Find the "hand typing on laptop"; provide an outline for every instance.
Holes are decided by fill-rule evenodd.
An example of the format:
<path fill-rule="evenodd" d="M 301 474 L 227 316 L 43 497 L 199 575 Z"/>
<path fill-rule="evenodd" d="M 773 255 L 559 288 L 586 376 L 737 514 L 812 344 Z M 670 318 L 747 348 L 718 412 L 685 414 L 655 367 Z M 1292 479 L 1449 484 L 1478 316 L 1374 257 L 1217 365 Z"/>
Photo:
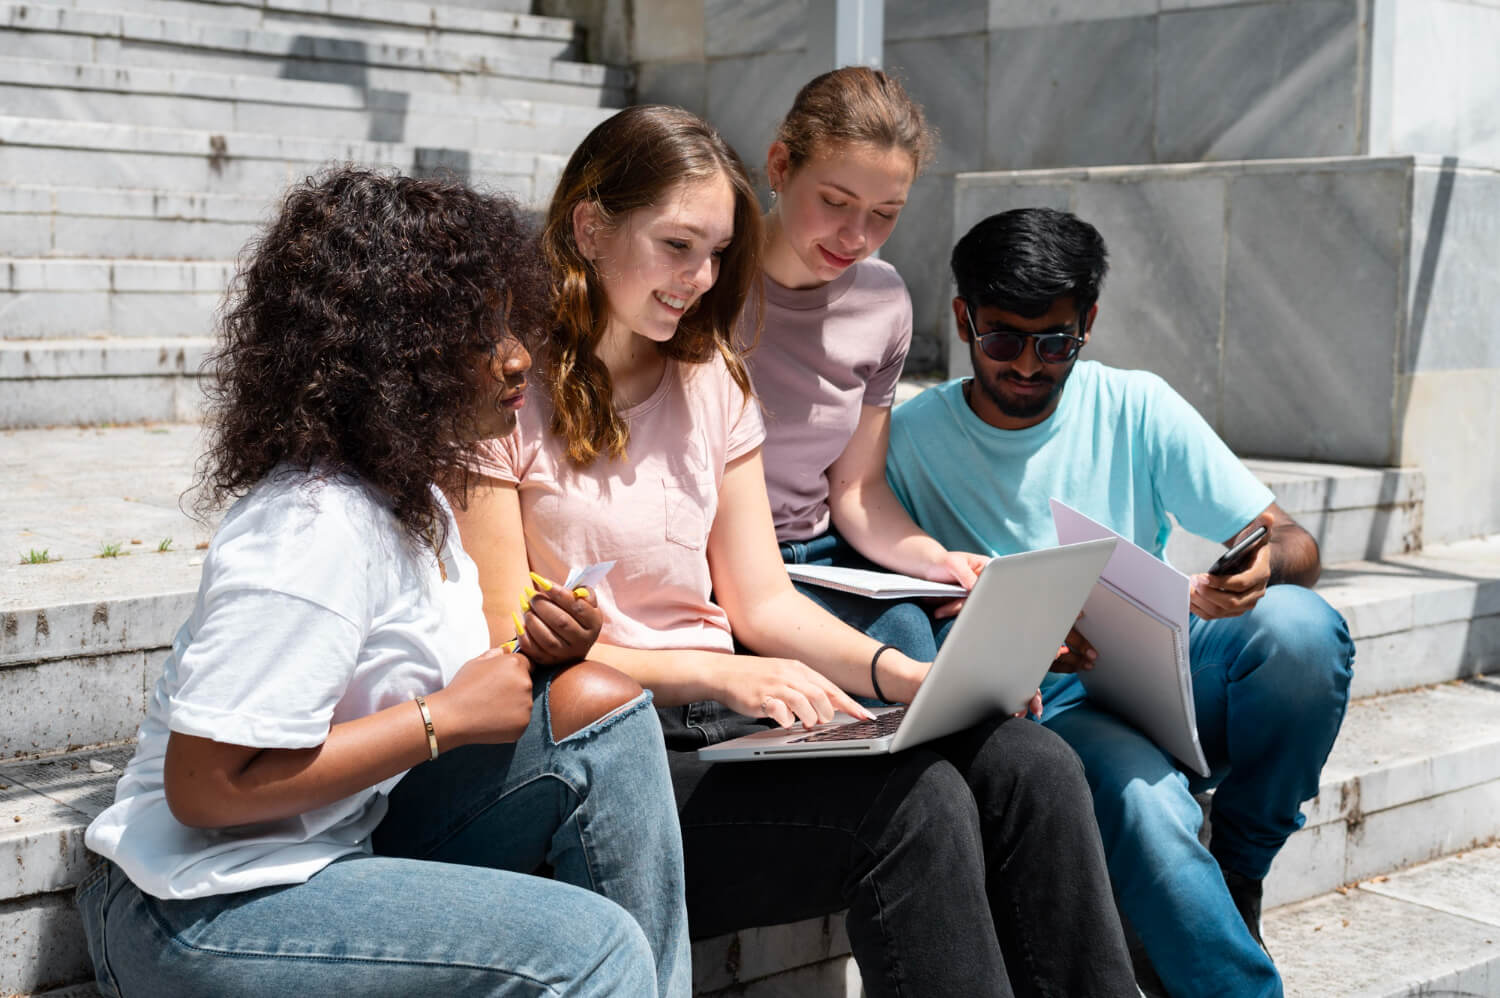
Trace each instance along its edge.
<path fill-rule="evenodd" d="M 768 717 L 784 728 L 800 722 L 810 728 L 831 720 L 837 710 L 855 718 L 866 719 L 874 716 L 826 677 L 797 660 L 744 655 L 717 655 L 715 661 L 714 697 L 737 712 L 752 717 Z"/>

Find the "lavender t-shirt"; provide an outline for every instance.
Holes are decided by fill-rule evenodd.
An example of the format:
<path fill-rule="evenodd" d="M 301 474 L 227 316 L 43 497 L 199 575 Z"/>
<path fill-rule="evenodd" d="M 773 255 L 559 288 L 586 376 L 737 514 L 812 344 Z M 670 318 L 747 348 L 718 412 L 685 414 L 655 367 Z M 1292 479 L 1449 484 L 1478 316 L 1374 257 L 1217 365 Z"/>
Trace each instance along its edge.
<path fill-rule="evenodd" d="M 905 284 L 890 263 L 864 259 L 821 288 L 791 290 L 765 277 L 764 327 L 758 345 L 747 358 L 757 394 L 763 404 L 767 437 L 763 448 L 766 479 L 778 540 L 805 540 L 827 531 L 830 522 L 828 468 L 843 452 L 857 427 L 863 405 L 889 407 L 909 348 L 912 330 L 912 306 Z M 740 323 L 746 337 L 753 335 L 758 315 L 752 297 Z"/>

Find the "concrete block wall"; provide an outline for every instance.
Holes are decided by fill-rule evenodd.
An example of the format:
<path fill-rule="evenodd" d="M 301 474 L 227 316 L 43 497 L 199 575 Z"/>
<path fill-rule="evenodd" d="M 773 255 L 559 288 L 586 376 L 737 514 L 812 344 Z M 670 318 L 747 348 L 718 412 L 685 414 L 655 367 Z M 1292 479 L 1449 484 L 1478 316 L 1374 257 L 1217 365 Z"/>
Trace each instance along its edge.
<path fill-rule="evenodd" d="M 1428 486 L 1418 542 L 1437 543 L 1500 531 L 1500 448 L 1492 431 L 1500 420 L 1500 289 L 1490 261 L 1500 240 L 1500 168 L 1452 160 L 1407 155 L 965 174 L 958 178 L 953 209 L 955 226 L 1010 208 L 1040 204 L 1070 210 L 1098 225 L 1111 249 L 1112 265 L 1088 354 L 1104 362 L 1160 372 L 1241 455 L 1422 468 Z M 960 348 L 950 352 L 950 375 L 968 372 L 968 354 Z"/>
<path fill-rule="evenodd" d="M 947 353 L 946 260 L 955 235 L 949 211 L 956 173 L 1099 165 L 1433 153 L 1491 165 L 1500 162 L 1500 121 L 1493 112 L 1500 90 L 1500 4 L 1485 0 L 1081 0 L 1040 4 L 1027 0 L 887 0 L 884 66 L 902 76 L 942 135 L 938 162 L 915 186 L 905 217 L 883 253 L 905 276 L 915 299 L 917 335 L 908 369 L 917 372 L 940 368 Z M 660 0 L 622 13 L 619 0 L 570 0 L 569 9 L 592 8 L 600 25 L 615 25 L 616 48 L 638 67 L 637 98 L 686 106 L 715 122 L 753 168 L 761 165 L 775 125 L 803 81 L 830 67 L 806 45 L 806 0 Z"/>

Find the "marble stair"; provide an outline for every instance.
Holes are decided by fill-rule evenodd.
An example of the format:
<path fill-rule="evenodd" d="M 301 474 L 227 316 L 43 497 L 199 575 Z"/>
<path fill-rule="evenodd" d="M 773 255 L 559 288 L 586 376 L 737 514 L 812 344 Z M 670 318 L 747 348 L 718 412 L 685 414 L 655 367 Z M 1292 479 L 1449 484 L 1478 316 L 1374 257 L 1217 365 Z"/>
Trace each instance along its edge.
<path fill-rule="evenodd" d="M 1500 973 L 1480 938 L 1500 930 L 1500 917 L 1479 893 L 1452 897 L 1464 882 L 1500 878 L 1500 857 L 1485 847 L 1500 829 L 1500 683 L 1485 674 L 1500 667 L 1500 537 L 1408 552 L 1405 532 L 1389 529 L 1393 507 L 1420 506 L 1421 475 L 1414 471 L 1250 462 L 1290 505 L 1323 505 L 1326 535 L 1363 558 L 1329 565 L 1322 591 L 1348 617 L 1357 642 L 1356 699 L 1302 830 L 1288 843 L 1267 884 L 1267 933 L 1293 994 L 1407 995 L 1417 985 Z M 88 973 L 67 891 L 87 863 L 80 839 L 88 821 L 108 800 L 169 639 L 188 610 L 210 524 L 194 521 L 179 506 L 178 493 L 190 483 L 199 430 L 189 423 L 154 426 L 0 432 L 0 474 L 22 486 L 0 500 L 5 539 L 19 554 L 45 549 L 60 562 L 0 567 L 0 759 L 0 876 L 0 994 L 30 994 L 80 983 Z M 860 990 L 839 916 L 703 941 L 695 946 L 696 990 L 703 995 L 858 995 Z M 1398 949 L 1423 924 L 1441 936 L 1403 978 L 1372 976 L 1380 961 L 1352 964 L 1352 954 Z M 1346 965 L 1359 987 L 1329 986 L 1328 967 Z M 120 557 L 96 558 L 104 545 L 120 545 Z"/>
<path fill-rule="evenodd" d="M 212 340 L 213 317 L 238 255 L 284 186 L 330 162 L 351 162 L 418 173 L 447 170 L 536 206 L 546 199 L 566 156 L 586 132 L 626 100 L 632 80 L 627 70 L 581 62 L 579 30 L 567 19 L 399 1 L 268 0 L 252 4 L 214 0 L 77 0 L 50 4 L 0 2 L 0 178 L 0 315 L 0 428 L 194 418 L 199 408 L 199 368 Z"/>

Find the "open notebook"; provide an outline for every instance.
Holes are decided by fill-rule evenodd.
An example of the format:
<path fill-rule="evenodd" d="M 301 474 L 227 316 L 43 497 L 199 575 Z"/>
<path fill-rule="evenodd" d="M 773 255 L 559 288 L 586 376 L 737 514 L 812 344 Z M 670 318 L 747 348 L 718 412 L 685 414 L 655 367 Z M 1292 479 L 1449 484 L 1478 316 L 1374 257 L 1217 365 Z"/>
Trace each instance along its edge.
<path fill-rule="evenodd" d="M 1069 544 L 1105 537 L 1120 540 L 1084 605 L 1084 616 L 1076 626 L 1095 648 L 1099 656 L 1092 670 L 1078 673 L 1091 700 L 1128 721 L 1174 757 L 1204 777 L 1210 774 L 1198 735 L 1188 652 L 1189 577 L 1094 520 L 1053 498 L 1050 505 L 1060 543 Z"/>
<path fill-rule="evenodd" d="M 878 599 L 902 599 L 933 596 L 962 597 L 966 592 L 963 586 L 951 583 L 935 582 L 897 573 L 845 567 L 798 564 L 788 564 L 786 568 L 789 576 L 795 581 Z"/>

